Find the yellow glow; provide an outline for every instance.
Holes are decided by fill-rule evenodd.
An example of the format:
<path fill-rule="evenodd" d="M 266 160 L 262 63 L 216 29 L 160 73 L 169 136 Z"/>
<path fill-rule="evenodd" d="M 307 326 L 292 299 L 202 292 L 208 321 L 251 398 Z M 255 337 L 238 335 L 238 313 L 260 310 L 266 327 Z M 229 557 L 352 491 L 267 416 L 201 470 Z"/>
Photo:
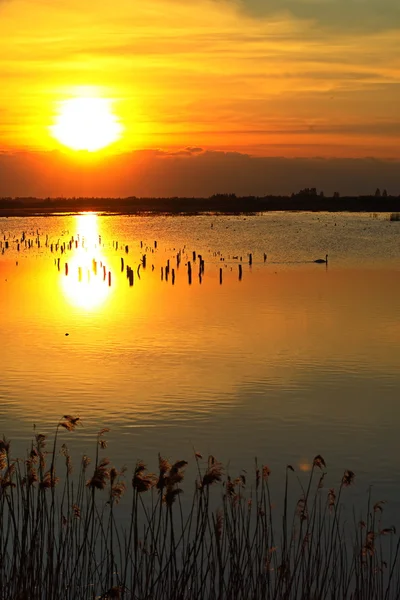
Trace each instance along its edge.
<path fill-rule="evenodd" d="M 399 32 L 395 22 L 390 29 L 356 27 L 351 36 L 346 28 L 320 28 L 311 16 L 309 7 L 304 11 L 310 18 L 295 18 L 290 11 L 256 12 L 245 10 L 246 2 L 202 0 L 191 2 L 156 0 L 141 2 L 121 0 L 117 4 L 103 0 L 95 2 L 21 0 L 17 2 L 0 1 L 2 34 L 0 38 L 0 72 L 2 87 L 0 98 L 0 136 L 2 150 L 52 150 L 55 146 L 53 134 L 64 144 L 74 148 L 103 147 L 104 142 L 82 142 L 80 127 L 72 117 L 73 135 L 69 123 L 62 125 L 54 120 L 54 103 L 62 99 L 75 105 L 81 99 L 105 98 L 117 95 L 120 100 L 118 113 L 125 131 L 117 150 L 128 151 L 145 148 L 179 149 L 194 145 L 206 148 L 276 156 L 361 156 L 400 157 L 396 134 L 398 115 L 398 56 Z M 111 119 L 112 129 L 120 124 Z"/>
<path fill-rule="evenodd" d="M 122 127 L 112 109 L 110 100 L 102 98 L 88 96 L 73 98 L 61 102 L 55 124 L 50 128 L 52 135 L 62 144 L 76 151 L 83 150 L 92 152 L 100 150 L 119 140 L 122 133 Z"/>
<path fill-rule="evenodd" d="M 73 256 L 67 258 L 68 266 L 68 275 L 62 274 L 62 289 L 65 296 L 72 305 L 88 310 L 97 308 L 108 300 L 116 284 L 112 282 L 113 286 L 108 286 L 108 268 L 106 268 L 106 278 L 104 278 L 103 266 L 105 262 L 99 243 L 98 218 L 95 213 L 77 214 L 77 230 L 79 234 L 79 244 Z"/>

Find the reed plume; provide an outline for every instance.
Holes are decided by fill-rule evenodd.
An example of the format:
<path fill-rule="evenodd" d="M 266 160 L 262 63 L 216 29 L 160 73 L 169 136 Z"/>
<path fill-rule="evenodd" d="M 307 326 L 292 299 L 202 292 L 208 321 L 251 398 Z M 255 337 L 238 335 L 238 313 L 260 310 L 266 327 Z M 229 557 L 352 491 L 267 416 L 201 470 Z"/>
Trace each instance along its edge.
<path fill-rule="evenodd" d="M 394 526 L 383 524 L 385 502 L 371 500 L 352 526 L 348 514 L 347 487 L 354 482 L 354 471 L 345 470 L 338 487 L 323 488 L 326 464 L 320 454 L 315 457 L 305 485 L 302 472 L 298 477 L 289 478 L 290 464 L 284 469 L 285 491 L 282 508 L 272 503 L 268 467 L 255 468 L 254 476 L 244 470 L 236 479 L 226 475 L 222 464 L 211 455 L 204 470 L 195 454 L 198 473 L 194 478 L 197 486 L 187 500 L 180 497 L 187 488 L 187 463 L 183 459 L 172 463 L 158 455 L 158 476 L 149 473 L 143 460 L 136 463 L 129 488 L 125 484 L 125 470 L 111 466 L 107 458 L 99 459 L 100 441 L 108 430 L 100 430 L 95 441 L 95 456 L 92 478 L 86 479 L 90 458 L 83 456 L 77 473 L 73 473 L 68 446 L 57 442 L 57 434 L 62 432 L 61 422 L 71 423 L 71 417 L 67 415 L 57 425 L 51 451 L 46 450 L 47 439 L 42 434 L 36 435 L 24 459 L 10 459 L 10 442 L 0 442 L 0 600 L 77 600 L 114 598 L 144 600 L 194 600 L 198 598 L 225 600 L 284 600 L 338 598 L 349 600 L 398 600 L 400 587 L 400 543 Z M 61 455 L 64 459 L 55 473 L 56 459 Z M 323 471 L 316 481 L 315 468 Z M 127 515 L 126 502 L 132 508 Z M 106 488 L 107 494 L 95 493 Z"/>
<path fill-rule="evenodd" d="M 95 488 L 101 490 L 103 490 L 106 486 L 106 484 L 110 476 L 110 472 L 108 466 L 110 462 L 108 458 L 104 458 L 97 466 L 91 479 L 88 479 L 87 486 L 93 489 Z"/>

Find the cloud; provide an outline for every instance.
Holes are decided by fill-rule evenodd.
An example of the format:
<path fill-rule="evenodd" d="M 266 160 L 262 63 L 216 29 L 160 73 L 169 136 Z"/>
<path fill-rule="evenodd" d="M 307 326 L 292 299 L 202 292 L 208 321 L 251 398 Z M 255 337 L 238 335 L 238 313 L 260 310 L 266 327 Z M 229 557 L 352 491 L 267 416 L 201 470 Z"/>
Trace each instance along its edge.
<path fill-rule="evenodd" d="M 263 18 L 280 14 L 289 14 L 297 19 L 311 22 L 318 26 L 334 31 L 339 35 L 344 32 L 355 31 L 362 31 L 367 32 L 396 29 L 400 28 L 400 5 L 398 0 L 241 0 L 238 4 L 246 13 Z"/>
<path fill-rule="evenodd" d="M 192 154 L 198 154 L 203 152 L 203 149 L 200 147 L 187 147 L 186 150 Z"/>
<path fill-rule="evenodd" d="M 299 155 L 317 152 L 330 157 L 342 145 L 342 154 L 364 156 L 399 156 L 399 149 L 394 149 L 400 99 L 400 81 L 398 63 L 400 37 L 397 31 L 368 34 L 362 29 L 353 35 L 348 35 L 347 20 L 353 9 L 370 18 L 381 7 L 384 18 L 387 5 L 393 8 L 390 25 L 396 27 L 397 0 L 367 0 L 356 3 L 351 0 L 202 0 L 148 0 L 142 3 L 122 0 L 115 5 L 105 0 L 83 3 L 76 0 L 21 0 L 10 4 L 2 13 L 3 35 L 0 40 L 0 76 L 4 83 L 0 100 L 0 139 L 4 147 L 18 149 L 27 148 L 48 150 L 59 146 L 48 132 L 61 100 L 79 93 L 79 87 L 93 86 L 100 94 L 115 100 L 115 110 L 125 130 L 119 150 L 128 151 L 143 147 L 163 147 L 186 158 L 196 153 L 192 141 L 200 148 L 230 149 L 260 154 L 260 149 L 275 148 L 278 154 L 291 147 Z"/>
<path fill-rule="evenodd" d="M 141 151 L 99 158 L 88 157 L 83 155 L 73 158 L 60 152 L 20 153 L 0 153 L 0 196 L 35 196 L 40 197 L 85 196 L 122 197 L 133 196 L 166 197 L 177 196 L 196 197 L 209 196 L 215 193 L 231 193 L 245 195 L 289 194 L 305 187 L 315 187 L 329 195 L 337 190 L 344 194 L 371 194 L 378 187 L 396 195 L 400 194 L 400 161 L 369 158 L 349 159 L 257 157 L 236 152 L 208 151 L 192 154 L 183 149 L 183 153 L 149 149 Z"/>

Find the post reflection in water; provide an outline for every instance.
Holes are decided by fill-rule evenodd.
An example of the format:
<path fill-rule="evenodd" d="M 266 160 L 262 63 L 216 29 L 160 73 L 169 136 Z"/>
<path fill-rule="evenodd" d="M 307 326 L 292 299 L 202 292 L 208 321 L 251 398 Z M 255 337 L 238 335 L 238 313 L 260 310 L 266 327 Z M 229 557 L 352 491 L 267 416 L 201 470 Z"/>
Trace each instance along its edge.
<path fill-rule="evenodd" d="M 105 256 L 103 255 L 98 226 L 98 215 L 94 213 L 83 213 L 75 216 L 76 221 L 74 229 L 78 233 L 74 240 L 72 248 L 73 254 L 67 257 L 63 275 L 61 279 L 61 286 L 64 295 L 73 306 L 87 310 L 94 310 L 108 301 L 113 293 L 114 287 L 110 285 L 108 276 L 110 272 L 106 264 Z"/>

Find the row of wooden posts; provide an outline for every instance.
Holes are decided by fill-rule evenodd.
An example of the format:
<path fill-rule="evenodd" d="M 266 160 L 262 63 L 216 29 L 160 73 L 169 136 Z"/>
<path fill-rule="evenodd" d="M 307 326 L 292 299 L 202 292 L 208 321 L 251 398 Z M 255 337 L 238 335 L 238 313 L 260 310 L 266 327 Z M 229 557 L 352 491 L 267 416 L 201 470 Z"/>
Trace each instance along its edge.
<path fill-rule="evenodd" d="M 62 256 L 67 250 L 72 250 L 73 247 L 78 248 L 80 241 L 82 247 L 85 248 L 85 241 L 83 237 L 81 241 L 79 233 L 76 240 L 74 236 L 67 242 L 48 243 L 48 234 L 46 238 L 45 246 L 50 248 L 51 253 L 60 251 Z M 175 284 L 175 269 L 170 267 L 170 260 L 168 259 L 165 267 L 161 267 L 161 280 L 169 281 L 169 275 L 171 275 L 172 284 Z M 192 263 L 199 261 L 199 267 L 198 276 L 201 284 L 205 269 L 205 263 L 202 255 L 192 251 Z M 20 246 L 23 242 L 26 248 L 32 248 L 34 243 L 32 239 L 27 239 L 24 231 L 21 238 L 17 243 L 17 250 L 20 251 Z M 126 273 L 130 286 L 133 286 L 134 280 L 134 271 L 128 264 L 126 267 Z M 140 280 L 140 267 L 146 268 L 147 260 L 146 254 L 142 254 L 141 261 L 137 269 L 137 275 Z M 192 282 L 192 266 L 191 261 L 186 262 L 188 281 L 190 285 Z M 9 241 L 4 234 L 4 243 L 0 241 L 0 246 L 4 254 L 4 250 L 9 248 Z M 182 256 L 180 250 L 176 256 L 176 267 L 179 268 Z M 243 273 L 242 264 L 238 264 L 238 278 L 242 281 Z M 107 280 L 107 269 L 101 262 L 99 267 L 103 269 L 103 280 Z M 97 275 L 97 262 L 93 258 L 92 268 L 95 275 Z M 221 285 L 223 281 L 223 269 L 219 268 L 219 279 Z M 248 262 L 251 267 L 253 261 L 253 253 L 248 254 Z M 78 267 L 78 279 L 82 282 L 82 267 Z M 39 232 L 37 232 L 37 236 L 35 240 L 36 245 L 40 248 L 40 243 Z M 125 270 L 124 258 L 121 256 L 121 273 Z M 157 248 L 157 241 L 154 241 L 154 247 L 145 247 L 152 252 Z M 65 264 L 65 275 L 68 276 L 69 272 L 69 267 L 67 261 Z M 110 271 L 108 271 L 108 283 L 111 287 L 112 276 Z M 113 246 L 117 251 L 119 247 L 119 241 L 113 241 Z M 54 259 L 60 272 L 60 258 Z M 125 244 L 124 249 L 127 255 L 129 252 L 129 246 Z M 267 254 L 264 252 L 264 263 L 267 259 Z M 143 241 L 140 241 L 140 247 L 143 248 Z M 102 241 L 101 236 L 99 236 L 99 245 Z M 238 259 L 238 256 L 234 256 L 233 259 Z M 88 269 L 88 277 L 91 273 Z M 151 269 L 154 270 L 154 264 Z"/>
<path fill-rule="evenodd" d="M 50 252 L 58 252 L 59 249 L 62 255 L 67 249 L 72 250 L 73 246 L 78 249 L 80 240 L 83 249 L 85 246 L 85 241 L 84 236 L 81 241 L 78 233 L 76 240 L 74 236 L 67 242 L 62 242 L 60 245 L 60 240 L 56 243 L 48 244 L 48 235 L 46 235 L 45 247 L 50 247 Z M 25 238 L 27 233 L 23 232 L 19 241 L 17 241 L 17 251 L 20 251 L 21 244 L 24 243 L 26 248 L 31 248 L 34 244 L 33 240 Z M 4 244 L 0 240 L 0 248 L 5 249 L 9 249 L 9 241 L 4 233 Z M 39 233 L 37 230 L 37 236 L 35 240 L 36 245 L 40 248 L 40 240 Z M 113 241 L 113 246 L 117 251 L 119 247 L 119 241 Z M 249 265 L 252 265 L 253 259 L 252 253 L 249 253 Z M 154 241 L 154 248 L 149 248 L 153 253 L 157 246 L 157 241 Z M 177 258 L 178 267 L 181 257 L 181 252 L 179 251 Z M 196 258 L 197 256 L 196 251 L 193 251 L 193 262 L 196 262 Z M 125 244 L 125 253 L 129 254 L 129 246 Z M 102 240 L 101 235 L 99 235 L 99 243 L 101 246 Z M 267 259 L 267 254 L 264 252 L 264 263 Z M 143 248 L 143 241 L 140 241 L 141 248 Z M 198 255 L 200 261 L 202 260 L 201 255 Z M 238 255 L 232 258 L 239 259 Z M 242 261 L 242 257 L 240 257 L 240 261 Z"/>
<path fill-rule="evenodd" d="M 168 281 L 170 273 L 172 283 L 174 286 L 176 273 L 174 268 L 170 268 L 170 262 L 168 259 L 165 267 L 161 266 L 161 281 Z M 128 265 L 126 265 L 126 275 L 130 286 L 133 286 L 134 282 L 134 270 Z M 204 260 L 201 257 L 198 275 L 201 284 L 204 273 L 205 267 Z M 188 283 L 192 285 L 192 265 L 189 260 L 187 263 L 187 269 Z M 140 264 L 138 265 L 137 272 L 138 279 L 140 279 L 140 267 L 146 268 L 146 255 L 143 255 Z M 100 267 L 103 271 L 103 280 L 106 281 L 107 277 L 107 267 L 100 262 Z M 97 261 L 93 258 L 92 265 L 92 270 L 94 275 L 97 276 Z M 243 273 L 242 264 L 238 264 L 238 274 L 239 280 L 242 280 Z M 83 278 L 83 271 L 81 265 L 78 268 L 78 280 L 81 282 Z M 61 259 L 58 258 L 54 260 L 59 272 L 61 269 Z M 219 268 L 219 279 L 221 285 L 223 281 L 223 269 Z M 67 261 L 64 266 L 65 272 L 65 276 L 69 276 L 69 266 Z M 121 256 L 121 272 L 125 272 L 125 263 L 123 258 Z M 111 286 L 112 277 L 111 275 L 111 271 L 108 271 L 108 285 Z M 88 268 L 88 279 L 90 276 L 90 271 Z M 154 265 L 152 265 L 152 270 L 154 270 Z"/>

